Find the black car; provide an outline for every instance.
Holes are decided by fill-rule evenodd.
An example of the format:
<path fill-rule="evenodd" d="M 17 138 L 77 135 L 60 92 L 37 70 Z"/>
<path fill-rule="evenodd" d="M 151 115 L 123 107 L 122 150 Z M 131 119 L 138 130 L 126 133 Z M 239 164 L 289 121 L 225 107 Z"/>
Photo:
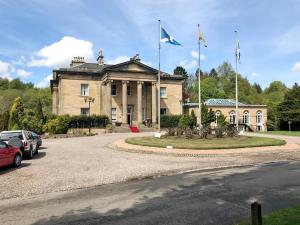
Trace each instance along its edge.
<path fill-rule="evenodd" d="M 36 141 L 37 145 L 37 150 L 41 145 L 42 147 L 42 140 L 40 135 L 36 134 L 36 133 L 31 131 L 31 133 L 33 137 Z"/>

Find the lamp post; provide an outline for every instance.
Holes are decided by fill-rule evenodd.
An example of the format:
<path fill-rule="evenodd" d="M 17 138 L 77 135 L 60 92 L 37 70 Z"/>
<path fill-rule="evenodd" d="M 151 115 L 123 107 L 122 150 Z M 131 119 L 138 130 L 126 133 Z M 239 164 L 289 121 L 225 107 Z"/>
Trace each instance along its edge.
<path fill-rule="evenodd" d="M 85 103 L 88 102 L 89 106 L 89 116 L 88 114 L 89 118 L 89 135 L 91 135 L 91 126 L 90 111 L 91 111 L 90 108 L 91 103 L 95 103 L 94 102 L 95 99 L 91 97 L 87 96 L 85 97 L 84 98 Z"/>

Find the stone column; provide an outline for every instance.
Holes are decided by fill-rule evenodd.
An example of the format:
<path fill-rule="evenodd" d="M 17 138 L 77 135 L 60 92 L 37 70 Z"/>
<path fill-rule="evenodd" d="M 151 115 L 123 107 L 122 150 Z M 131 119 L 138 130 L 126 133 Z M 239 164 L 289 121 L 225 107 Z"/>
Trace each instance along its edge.
<path fill-rule="evenodd" d="M 106 113 L 108 116 L 111 123 L 111 116 L 112 100 L 111 89 L 111 85 L 113 81 L 112 80 L 108 80 L 106 83 L 106 92 L 107 100 Z"/>
<path fill-rule="evenodd" d="M 142 112 L 143 114 L 142 109 L 142 88 L 143 82 L 141 81 L 137 81 L 137 108 L 138 114 L 137 112 L 138 119 L 137 117 L 138 123 L 138 125 L 142 124 L 143 120 L 142 122 Z"/>
<path fill-rule="evenodd" d="M 124 125 L 128 124 L 128 120 L 127 115 L 128 111 L 127 107 L 128 109 L 127 103 L 128 105 L 127 96 L 127 84 L 130 82 L 126 81 L 122 81 L 122 124 Z"/>
<path fill-rule="evenodd" d="M 156 124 L 157 114 L 157 91 L 156 82 L 152 82 L 152 123 L 155 124 Z"/>

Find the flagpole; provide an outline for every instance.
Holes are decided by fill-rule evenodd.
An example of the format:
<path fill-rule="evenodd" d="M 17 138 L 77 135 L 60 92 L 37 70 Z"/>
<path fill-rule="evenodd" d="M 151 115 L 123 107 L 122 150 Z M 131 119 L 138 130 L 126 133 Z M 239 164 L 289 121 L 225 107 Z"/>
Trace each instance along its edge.
<path fill-rule="evenodd" d="M 202 122 L 201 119 L 201 80 L 200 63 L 200 48 L 201 44 L 200 41 L 200 37 L 198 37 L 198 101 L 199 107 L 198 105 L 199 109 L 198 108 L 199 112 L 199 129 L 201 133 Z M 198 36 L 200 31 L 200 26 L 198 23 Z"/>
<path fill-rule="evenodd" d="M 160 57 L 161 41 L 160 43 L 161 35 L 161 22 L 162 21 L 158 20 L 159 28 L 158 26 L 159 30 L 158 35 L 159 33 L 158 42 L 158 85 L 157 89 L 158 93 L 158 104 L 157 102 L 158 108 L 158 132 L 160 135 L 160 128 L 161 130 L 160 124 L 161 126 L 160 121 L 160 97 L 161 99 L 160 92 L 160 72 L 161 74 L 160 67 Z"/>
<path fill-rule="evenodd" d="M 236 128 L 238 132 L 238 114 L 239 116 L 238 111 L 238 76 L 237 65 L 238 57 L 237 53 L 238 54 L 237 50 L 238 46 L 237 45 L 238 41 L 237 36 L 237 31 L 235 31 L 235 49 L 236 47 L 235 52 L 235 73 L 236 71 L 235 86 L 236 102 L 236 119 L 235 124 L 236 122 Z"/>

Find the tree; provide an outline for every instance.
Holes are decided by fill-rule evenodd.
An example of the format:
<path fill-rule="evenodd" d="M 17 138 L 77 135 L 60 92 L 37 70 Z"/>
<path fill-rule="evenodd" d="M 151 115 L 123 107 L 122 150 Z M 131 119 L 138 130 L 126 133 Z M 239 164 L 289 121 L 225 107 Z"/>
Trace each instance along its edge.
<path fill-rule="evenodd" d="M 11 108 L 9 116 L 9 129 L 11 130 L 15 130 L 22 129 L 22 121 L 24 117 L 24 108 L 22 100 L 20 97 L 17 97 L 14 101 Z"/>
<path fill-rule="evenodd" d="M 261 86 L 257 83 L 255 81 L 254 85 L 255 89 L 256 89 L 257 93 L 261 94 L 263 92 Z"/>
<path fill-rule="evenodd" d="M 210 126 L 211 123 L 215 121 L 215 114 L 211 108 L 209 111 L 207 105 L 202 103 L 201 112 L 201 122 L 203 127 L 205 128 L 209 126 Z"/>
<path fill-rule="evenodd" d="M 9 113 L 10 112 L 6 111 L 1 114 L 0 115 L 0 131 L 6 130 L 8 129 L 9 119 Z"/>
<path fill-rule="evenodd" d="M 263 95 L 262 102 L 268 106 L 268 120 L 267 124 L 269 130 L 275 130 L 279 128 L 279 120 L 277 108 L 279 104 L 283 102 L 285 94 L 287 93 L 288 89 L 285 85 L 285 84 L 280 81 L 273 81 L 264 91 Z"/>
<path fill-rule="evenodd" d="M 300 130 L 300 88 L 297 83 L 296 83 L 291 90 L 288 91 L 284 97 L 284 98 L 283 102 L 278 105 L 277 109 L 278 113 L 279 125 L 281 129 L 283 129 L 287 130 L 288 128 L 288 122 L 291 121 L 292 123 L 293 130 Z"/>
<path fill-rule="evenodd" d="M 191 128 L 192 128 L 196 127 L 197 123 L 197 118 L 193 109 L 192 109 L 190 117 L 191 117 Z"/>
<path fill-rule="evenodd" d="M 216 68 L 212 68 L 210 72 L 209 73 L 210 78 L 211 77 L 218 78 L 218 74 L 216 70 L 214 69 Z"/>
<path fill-rule="evenodd" d="M 223 76 L 227 74 L 235 73 L 230 63 L 226 62 L 225 62 L 217 68 L 217 72 L 219 76 Z"/>
<path fill-rule="evenodd" d="M 174 69 L 173 74 L 176 75 L 180 75 L 187 76 L 187 73 L 185 69 L 181 66 L 178 66 Z"/>
<path fill-rule="evenodd" d="M 6 78 L 1 78 L 0 76 L 0 90 L 4 90 L 8 89 L 9 85 L 9 80 Z"/>
<path fill-rule="evenodd" d="M 19 78 L 15 78 L 17 79 L 12 79 L 14 80 L 10 81 L 9 86 L 10 89 L 24 89 L 24 85 L 20 79 Z"/>

